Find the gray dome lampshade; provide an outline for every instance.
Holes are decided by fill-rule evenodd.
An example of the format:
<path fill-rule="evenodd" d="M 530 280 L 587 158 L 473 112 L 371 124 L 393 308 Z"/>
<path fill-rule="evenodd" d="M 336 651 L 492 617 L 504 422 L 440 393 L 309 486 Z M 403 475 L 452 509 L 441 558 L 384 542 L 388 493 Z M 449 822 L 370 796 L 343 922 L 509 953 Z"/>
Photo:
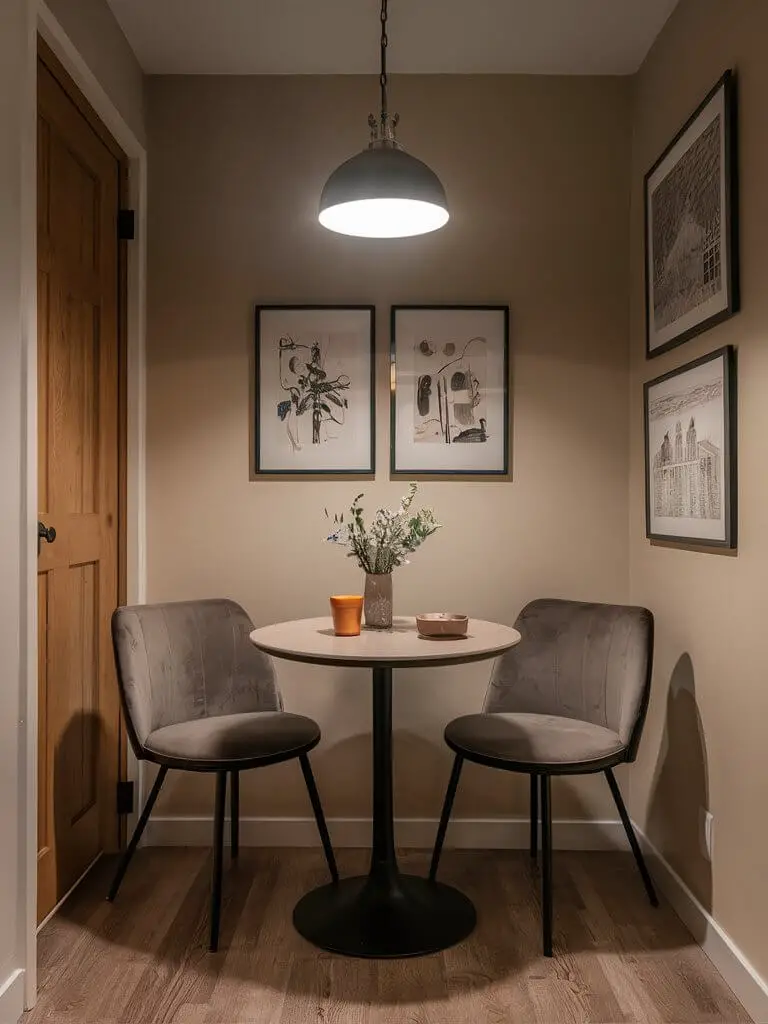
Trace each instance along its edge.
<path fill-rule="evenodd" d="M 396 141 L 395 130 L 399 120 L 399 114 L 390 115 L 387 96 L 388 0 L 381 0 L 380 76 L 381 106 L 378 120 L 372 113 L 368 119 L 372 139 L 367 149 L 343 163 L 328 178 L 321 195 L 318 220 L 325 228 L 345 235 L 376 238 L 406 237 L 423 234 L 441 228 L 449 219 L 446 197 L 441 181 L 426 164 L 407 153 Z"/>
<path fill-rule="evenodd" d="M 426 164 L 409 154 L 396 143 L 379 141 L 346 161 L 333 172 L 325 184 L 320 201 L 319 218 L 323 226 L 340 233 L 368 237 L 401 237 L 425 233 L 442 227 L 449 218 L 445 192 L 439 178 Z"/>

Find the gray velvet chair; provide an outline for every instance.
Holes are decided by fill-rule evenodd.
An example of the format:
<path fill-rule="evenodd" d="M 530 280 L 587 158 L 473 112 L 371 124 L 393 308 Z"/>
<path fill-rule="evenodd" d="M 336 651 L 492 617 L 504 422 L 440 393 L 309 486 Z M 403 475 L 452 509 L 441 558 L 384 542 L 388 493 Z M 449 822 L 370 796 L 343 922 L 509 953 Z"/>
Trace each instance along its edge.
<path fill-rule="evenodd" d="M 270 658 L 250 644 L 249 633 L 254 627 L 246 612 L 233 601 L 216 599 L 118 608 L 112 616 L 112 633 L 118 680 L 129 738 L 137 758 L 160 765 L 157 777 L 130 841 L 119 864 L 108 898 L 113 901 L 143 832 L 169 768 L 216 774 L 210 933 L 210 950 L 218 949 L 227 775 L 231 778 L 231 857 L 237 858 L 239 841 L 239 772 L 298 757 L 333 882 L 339 881 L 336 863 L 307 753 L 320 741 L 320 729 L 312 719 L 284 711 Z"/>
<path fill-rule="evenodd" d="M 542 599 L 526 605 L 515 624 L 523 639 L 496 662 L 482 713 L 460 717 L 447 724 L 444 739 L 456 755 L 444 803 L 430 870 L 430 879 L 435 878 L 464 759 L 484 765 L 530 775 L 530 856 L 537 857 L 539 800 L 541 804 L 543 954 L 552 956 L 552 860 L 550 776 L 604 772 L 650 901 L 655 907 L 659 903 L 612 770 L 617 764 L 635 760 L 649 700 L 653 650 L 653 616 L 645 608 Z"/>

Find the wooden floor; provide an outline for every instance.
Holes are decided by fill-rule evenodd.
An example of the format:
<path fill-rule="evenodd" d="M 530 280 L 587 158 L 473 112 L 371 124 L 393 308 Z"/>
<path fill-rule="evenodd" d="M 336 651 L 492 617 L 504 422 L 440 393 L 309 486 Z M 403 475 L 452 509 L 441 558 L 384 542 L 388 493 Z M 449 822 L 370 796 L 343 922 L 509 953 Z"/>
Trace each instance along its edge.
<path fill-rule="evenodd" d="M 445 851 L 440 877 L 466 891 L 477 904 L 479 923 L 474 935 L 457 947 L 431 957 L 397 961 L 357 961 L 319 952 L 294 933 L 290 913 L 300 895 L 326 879 L 319 850 L 243 849 L 238 865 L 227 868 L 220 953 L 211 956 L 206 950 L 210 858 L 204 849 L 145 849 L 138 853 L 114 906 L 103 900 L 112 863 L 100 864 L 40 935 L 39 1002 L 24 1022 L 54 1021 L 61 1024 L 314 1024 L 504 1024 L 588 1022 L 733 1022 L 750 1020 L 733 994 L 666 903 L 656 911 L 648 905 L 629 853 L 555 853 L 555 958 L 547 960 L 540 955 L 540 923 L 535 869 L 524 852 Z M 365 851 L 341 850 L 339 858 L 341 874 L 358 873 L 366 864 Z M 407 851 L 400 860 L 409 871 L 424 873 L 428 862 L 427 853 Z"/>

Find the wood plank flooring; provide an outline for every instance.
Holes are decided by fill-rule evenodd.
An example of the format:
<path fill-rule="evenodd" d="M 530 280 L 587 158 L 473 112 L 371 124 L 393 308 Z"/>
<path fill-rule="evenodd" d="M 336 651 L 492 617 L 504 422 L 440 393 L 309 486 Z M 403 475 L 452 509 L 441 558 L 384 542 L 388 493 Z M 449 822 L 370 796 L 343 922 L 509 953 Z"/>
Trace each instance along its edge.
<path fill-rule="evenodd" d="M 143 849 L 137 854 L 114 906 L 104 900 L 114 862 L 100 863 L 40 935 L 39 1005 L 23 1018 L 24 1024 L 327 1024 L 618 1024 L 622 1022 L 742 1022 L 751 1019 L 668 905 L 650 908 L 629 853 L 555 852 L 555 959 L 542 958 L 537 873 L 525 851 L 445 851 L 440 877 L 467 892 L 478 906 L 478 928 L 467 941 L 439 955 L 400 961 L 352 960 L 317 951 L 293 931 L 291 912 L 300 895 L 327 879 L 320 850 L 241 849 L 240 861 L 226 869 L 220 953 L 206 952 L 210 854 L 204 849 Z M 367 864 L 366 850 L 340 850 L 341 875 L 361 872 Z M 400 864 L 413 873 L 426 873 L 428 853 L 404 851 Z"/>

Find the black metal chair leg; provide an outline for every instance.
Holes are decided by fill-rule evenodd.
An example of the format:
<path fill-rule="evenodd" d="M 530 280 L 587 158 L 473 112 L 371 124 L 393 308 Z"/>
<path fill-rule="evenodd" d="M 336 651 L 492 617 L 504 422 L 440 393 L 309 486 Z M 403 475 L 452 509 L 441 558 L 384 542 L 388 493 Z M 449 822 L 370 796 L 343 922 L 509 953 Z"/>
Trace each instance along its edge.
<path fill-rule="evenodd" d="M 151 791 L 140 816 L 133 834 L 121 858 L 107 897 L 108 902 L 114 901 L 130 862 L 134 854 L 145 828 L 168 771 L 167 767 L 161 766 Z"/>
<path fill-rule="evenodd" d="M 651 905 L 655 907 L 659 906 L 658 898 L 630 819 L 625 806 L 616 780 L 612 768 L 607 768 L 605 774 L 615 802 L 624 828 Z"/>
<path fill-rule="evenodd" d="M 550 776 L 542 773 L 541 777 L 542 866 L 542 907 L 543 929 L 543 952 L 546 957 L 552 957 L 552 918 L 553 914 L 552 897 L 552 832 L 550 780 Z"/>
<path fill-rule="evenodd" d="M 530 780 L 530 856 L 535 859 L 537 857 L 538 835 L 538 804 L 539 784 L 537 775 L 531 773 Z"/>
<path fill-rule="evenodd" d="M 333 883 L 340 881 L 334 853 L 319 796 L 309 760 L 307 754 L 302 754 L 299 759 L 324 852 Z"/>
<path fill-rule="evenodd" d="M 238 771 L 231 771 L 230 776 L 230 851 L 232 859 L 236 859 L 239 854 L 239 780 L 240 776 Z"/>
<path fill-rule="evenodd" d="M 210 918 L 210 937 L 209 950 L 214 953 L 218 949 L 222 888 L 223 850 L 225 810 L 226 801 L 227 773 L 224 769 L 216 773 L 216 788 L 214 822 L 213 849 L 213 863 Z"/>
<path fill-rule="evenodd" d="M 455 758 L 445 797 L 429 871 L 429 881 L 435 881 L 446 833 L 463 765 L 464 758 L 457 754 Z"/>

